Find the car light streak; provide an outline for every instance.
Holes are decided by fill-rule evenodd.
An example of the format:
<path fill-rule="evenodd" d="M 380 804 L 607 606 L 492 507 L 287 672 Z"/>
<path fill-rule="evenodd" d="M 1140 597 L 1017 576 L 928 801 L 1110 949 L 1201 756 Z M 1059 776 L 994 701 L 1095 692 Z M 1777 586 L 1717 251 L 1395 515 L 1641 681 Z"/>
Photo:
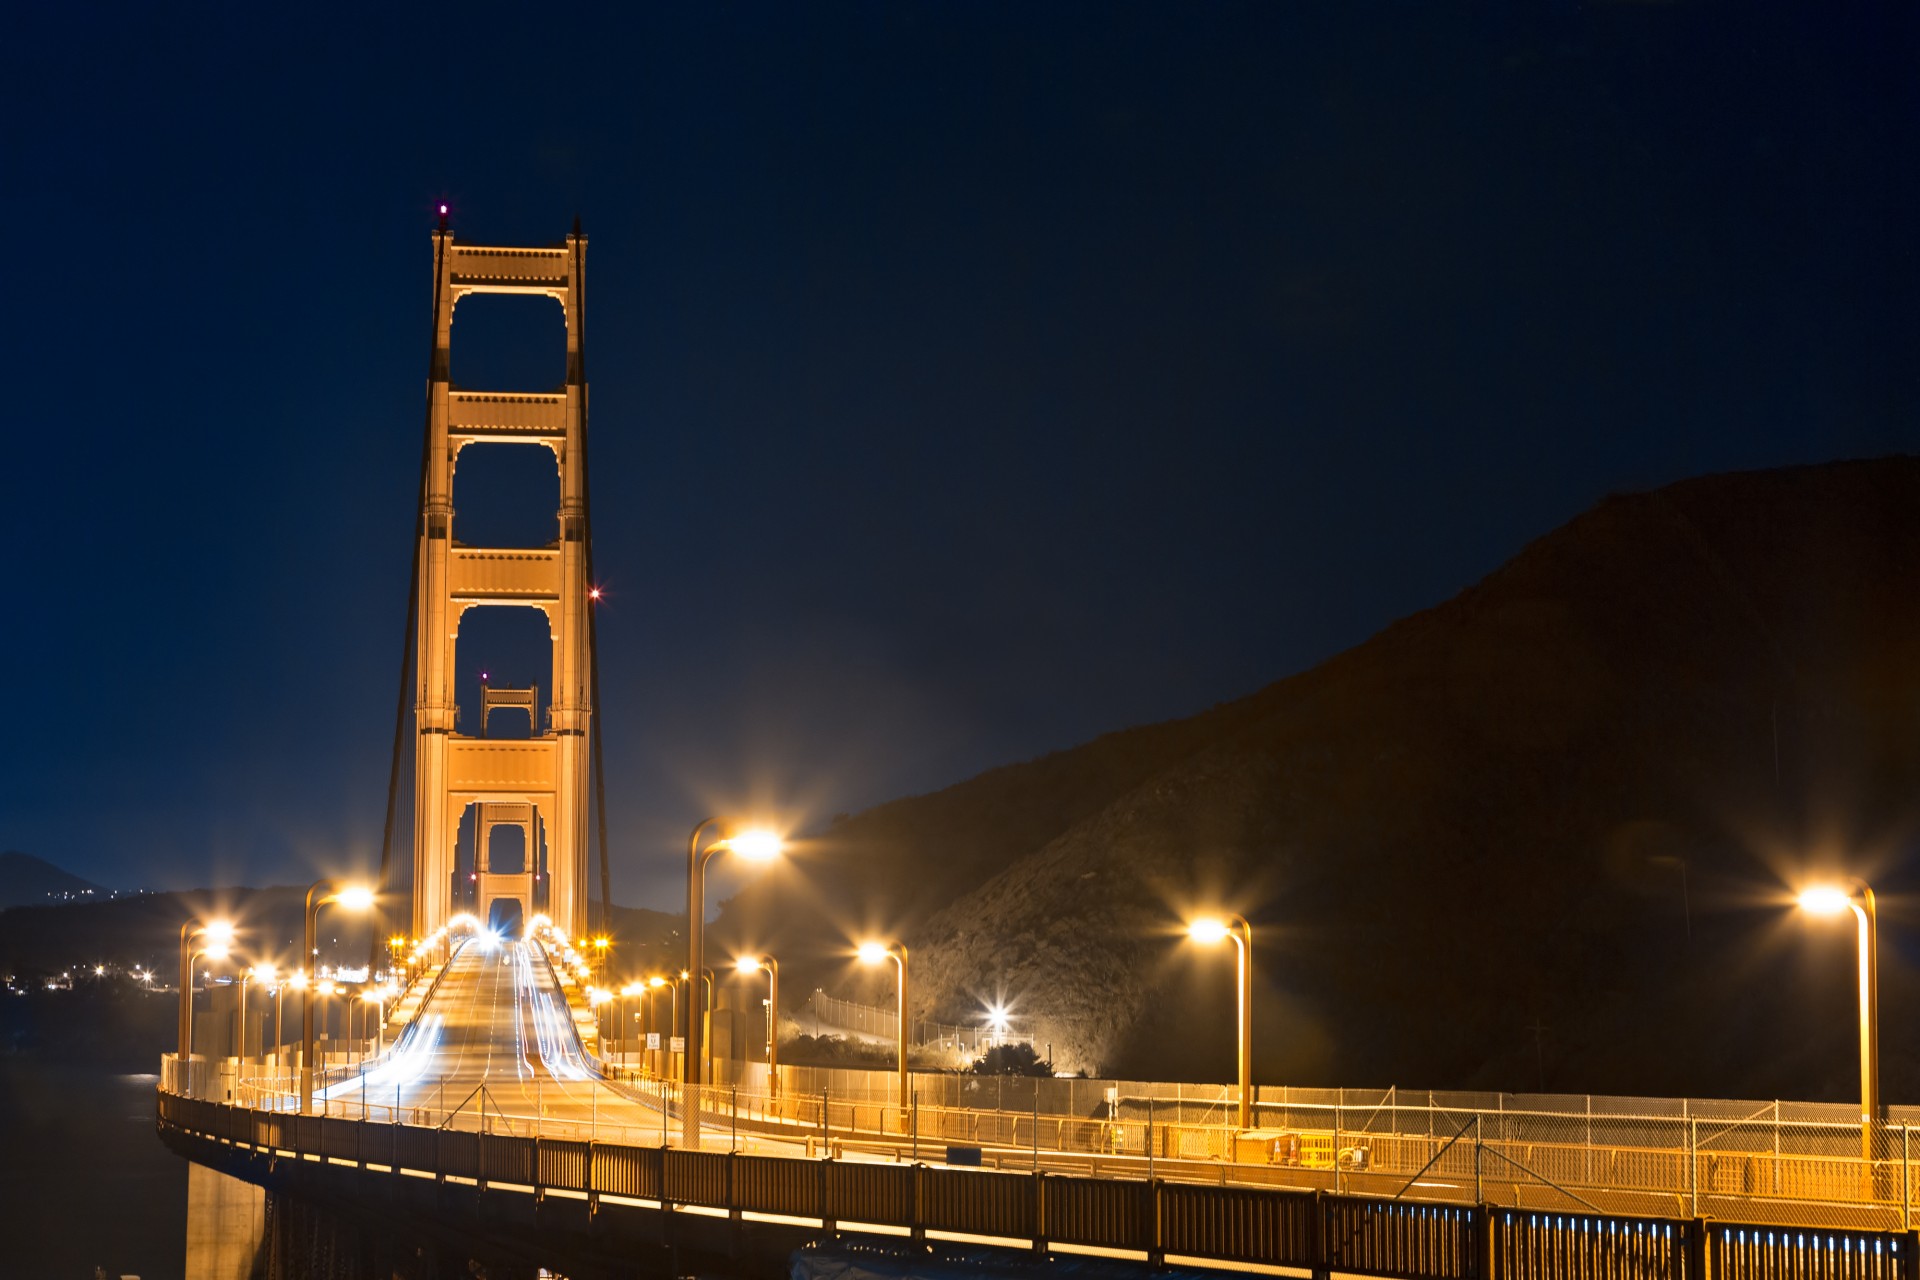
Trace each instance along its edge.
<path fill-rule="evenodd" d="M 438 1051 L 444 1023 L 443 1016 L 436 1014 L 411 1025 L 391 1052 L 371 1069 L 323 1089 L 317 1089 L 315 1096 L 324 1099 L 332 1099 L 355 1093 L 364 1084 L 369 1091 L 390 1091 L 410 1085 L 428 1072 Z"/>

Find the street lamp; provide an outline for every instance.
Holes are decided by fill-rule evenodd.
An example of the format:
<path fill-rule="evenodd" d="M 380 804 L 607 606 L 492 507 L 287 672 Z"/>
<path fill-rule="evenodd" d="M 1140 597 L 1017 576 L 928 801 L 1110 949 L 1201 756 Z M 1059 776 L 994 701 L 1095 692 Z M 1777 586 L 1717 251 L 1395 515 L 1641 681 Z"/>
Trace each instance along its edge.
<path fill-rule="evenodd" d="M 632 1033 L 629 1018 L 630 1007 L 629 1002 L 637 996 L 642 1002 L 639 1010 L 630 1012 L 632 1019 L 641 1021 L 644 1031 L 644 1015 L 651 992 L 647 979 L 637 979 L 622 986 L 618 993 L 620 999 L 616 1006 L 617 1041 L 623 1061 L 632 1052 L 630 1044 Z"/>
<path fill-rule="evenodd" d="M 1204 944 L 1212 945 L 1231 937 L 1237 949 L 1238 1035 L 1238 1128 L 1244 1131 L 1252 1128 L 1251 1034 L 1251 933 L 1249 923 L 1237 914 L 1223 920 L 1216 917 L 1204 917 L 1190 922 L 1187 930 L 1189 937 Z"/>
<path fill-rule="evenodd" d="M 374 892 L 364 886 L 342 886 L 330 879 L 320 879 L 310 886 L 305 899 L 304 963 L 311 965 L 317 952 L 316 926 L 319 907 L 328 903 L 334 903 L 348 910 L 365 911 L 373 906 Z M 310 1112 L 312 1103 L 314 1042 L 312 1002 L 303 998 L 303 1051 L 300 1071 L 301 1113 Z"/>
<path fill-rule="evenodd" d="M 708 818 L 696 825 L 690 835 L 688 847 L 688 898 L 689 972 L 699 974 L 703 967 L 704 878 L 706 862 L 716 853 L 729 851 L 751 862 L 768 862 L 780 855 L 783 845 L 782 837 L 763 829 L 730 831 L 731 825 L 718 818 Z M 701 1083 L 704 1076 L 702 1057 L 702 1010 L 697 981 L 689 983 L 689 1013 L 683 1083 Z M 702 834 L 709 826 L 719 826 L 730 833 L 702 849 L 698 846 Z"/>
<path fill-rule="evenodd" d="M 390 977 L 397 967 L 404 969 L 405 980 L 410 982 L 412 977 L 410 960 L 402 958 L 408 945 L 408 939 L 403 935 L 394 935 L 388 939 L 389 955 L 388 973 Z"/>
<path fill-rule="evenodd" d="M 856 954 L 861 963 L 871 965 L 882 964 L 891 958 L 897 969 L 897 1050 L 898 1061 L 899 1103 L 904 1118 L 909 1105 L 907 1053 L 908 1021 L 908 950 L 904 944 L 895 944 L 892 948 L 876 940 L 860 944 Z"/>
<path fill-rule="evenodd" d="M 771 1095 L 778 1096 L 779 1080 L 777 1068 L 777 1043 L 779 1026 L 778 1001 L 778 963 L 772 955 L 759 957 L 745 956 L 736 959 L 736 970 L 743 974 L 752 974 L 764 968 L 769 973 L 767 1036 L 767 1056 Z"/>
<path fill-rule="evenodd" d="M 658 1035 L 657 996 L 663 988 L 672 988 L 671 994 L 677 1011 L 677 989 L 665 976 L 655 975 L 646 979 L 647 997 L 642 1031 L 643 1035 L 651 1028 Z M 662 1056 L 659 1069 L 654 1073 L 663 1078 L 671 1073 L 664 1066 L 671 1061 L 664 1056 L 675 1026 L 670 1021 L 667 1031 L 667 1039 L 662 1041 Z M 648 1058 L 649 1069 L 655 1069 L 654 1059 Z"/>
<path fill-rule="evenodd" d="M 246 995 L 248 981 L 261 981 L 263 972 L 270 981 L 272 966 L 257 965 L 250 969 L 243 968 L 239 975 L 238 1014 L 238 1028 L 236 1058 L 244 1064 L 246 1058 L 245 1049 L 247 1045 Z"/>
<path fill-rule="evenodd" d="M 384 1005 L 387 992 L 383 986 L 363 992 L 361 999 L 363 1004 L 370 1003 L 376 1006 L 377 1021 L 376 1030 L 376 1057 L 384 1050 L 384 1022 L 385 1018 Z"/>
<path fill-rule="evenodd" d="M 1877 918 L 1875 896 L 1866 882 L 1853 878 L 1850 889 L 1829 885 L 1810 887 L 1798 895 L 1798 906 L 1813 915 L 1830 916 L 1852 910 L 1857 922 L 1857 955 L 1859 998 L 1859 1039 L 1863 1160 L 1873 1161 L 1873 1129 L 1880 1117 L 1877 1020 Z"/>
<path fill-rule="evenodd" d="M 227 921 L 202 922 L 190 920 L 182 924 L 180 939 L 180 1004 L 178 1015 L 179 1058 L 184 1062 L 191 1057 L 192 979 L 192 960 L 201 953 L 224 959 L 235 932 L 233 924 Z M 198 951 L 190 948 L 191 940 L 202 935 L 207 939 L 207 945 Z"/>
<path fill-rule="evenodd" d="M 604 1059 L 607 1052 L 607 1039 L 604 1029 L 607 1020 L 601 1012 L 602 1006 L 617 999 L 616 993 L 609 989 L 589 986 L 586 990 L 586 996 L 589 1006 L 593 1011 L 595 1020 L 594 1027 L 599 1055 Z"/>
<path fill-rule="evenodd" d="M 273 1065 L 276 1072 L 279 1064 L 284 996 L 280 979 L 275 966 L 269 962 L 256 965 L 255 972 L 256 980 L 266 986 L 274 1005 L 274 1032 Z M 267 1055 L 263 1046 L 263 1059 Z"/>
<path fill-rule="evenodd" d="M 303 1014 L 308 1001 L 312 998 L 309 988 L 309 978 L 306 969 L 297 969 L 288 977 L 287 986 L 301 993 L 301 1001 Z M 282 1063 L 283 1053 L 276 1056 L 276 1076 L 279 1068 Z M 277 1044 L 277 1050 L 281 1047 Z"/>

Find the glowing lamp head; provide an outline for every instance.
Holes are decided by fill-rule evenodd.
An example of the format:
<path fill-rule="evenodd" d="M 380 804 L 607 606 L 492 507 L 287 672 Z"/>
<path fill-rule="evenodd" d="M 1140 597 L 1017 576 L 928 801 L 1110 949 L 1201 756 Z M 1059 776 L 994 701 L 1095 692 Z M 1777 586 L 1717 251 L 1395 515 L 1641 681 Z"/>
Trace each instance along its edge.
<path fill-rule="evenodd" d="M 257 983 L 270 984 L 276 980 L 277 974 L 275 966 L 268 963 L 263 963 L 255 966 L 252 971 L 252 977 Z"/>
<path fill-rule="evenodd" d="M 604 936 L 598 936 L 593 941 L 593 945 L 598 949 L 606 949 L 610 944 L 610 940 Z"/>
<path fill-rule="evenodd" d="M 667 985 L 667 979 L 661 976 L 655 975 L 647 979 L 647 986 L 656 989 L 662 988 Z"/>
<path fill-rule="evenodd" d="M 303 990 L 308 987 L 309 979 L 304 971 L 297 971 L 288 979 L 288 985 L 295 989 Z"/>
<path fill-rule="evenodd" d="M 890 957 L 889 949 L 883 944 L 878 942 L 864 942 L 858 948 L 856 954 L 861 964 L 874 965 L 885 963 Z"/>
<path fill-rule="evenodd" d="M 318 993 L 322 996 L 331 996 L 335 994 L 338 989 L 334 983 L 330 981 L 322 981 L 317 988 Z"/>
<path fill-rule="evenodd" d="M 730 837 L 726 843 L 728 848 L 737 856 L 751 862 L 769 862 L 781 854 L 784 842 L 778 834 L 765 829 L 751 829 Z"/>
<path fill-rule="evenodd" d="M 1797 901 L 1800 908 L 1814 915 L 1832 915 L 1844 913 L 1852 907 L 1852 895 L 1838 887 L 1828 885 L 1811 887 L 1799 893 Z"/>
<path fill-rule="evenodd" d="M 444 203 L 438 204 L 438 214 L 443 217 L 447 216 L 449 212 L 449 206 Z"/>
<path fill-rule="evenodd" d="M 1188 934 L 1192 939 L 1207 944 L 1213 944 L 1224 940 L 1230 935 L 1229 927 L 1226 922 L 1214 917 L 1204 917 L 1191 922 L 1188 927 Z"/>
<path fill-rule="evenodd" d="M 386 993 L 384 989 L 376 989 L 363 992 L 361 998 L 365 1003 L 374 1004 L 380 1003 L 383 999 Z"/>
<path fill-rule="evenodd" d="M 744 974 L 756 973 L 762 966 L 758 958 L 750 956 L 741 956 L 736 959 L 735 967 L 738 972 Z"/>
<path fill-rule="evenodd" d="M 990 1027 L 996 1031 L 1005 1031 L 1009 1024 L 1008 1012 L 1003 1006 L 995 1005 L 988 1008 L 987 1015 L 987 1020 Z"/>
<path fill-rule="evenodd" d="M 235 932 L 235 927 L 231 921 L 217 920 L 205 923 L 200 931 L 208 940 L 211 945 L 223 946 L 233 939 Z"/>
<path fill-rule="evenodd" d="M 226 960 L 230 953 L 230 949 L 225 943 L 216 943 L 205 948 L 202 953 L 205 957 L 215 960 Z"/>
<path fill-rule="evenodd" d="M 375 895 L 371 889 L 363 885 L 355 885 L 338 890 L 333 896 L 333 901 L 342 908 L 355 911 L 365 911 L 373 906 Z"/>
<path fill-rule="evenodd" d="M 589 590 L 589 598 L 594 601 L 599 601 L 602 597 L 603 593 L 601 588 L 595 587 Z"/>

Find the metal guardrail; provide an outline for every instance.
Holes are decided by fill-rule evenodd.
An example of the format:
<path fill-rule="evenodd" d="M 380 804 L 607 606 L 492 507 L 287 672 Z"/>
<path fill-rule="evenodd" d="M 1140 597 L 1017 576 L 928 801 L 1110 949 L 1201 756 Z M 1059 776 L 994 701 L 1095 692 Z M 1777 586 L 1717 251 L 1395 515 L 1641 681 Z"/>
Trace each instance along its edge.
<path fill-rule="evenodd" d="M 818 1221 L 824 1229 L 905 1228 L 917 1238 L 945 1232 L 1031 1245 L 1076 1245 L 1137 1252 L 1156 1262 L 1173 1255 L 1224 1264 L 1253 1264 L 1356 1273 L 1405 1280 L 1537 1280 L 1573 1276 L 1588 1280 L 1918 1280 L 1912 1233 L 1789 1227 L 1442 1204 L 1296 1190 L 1102 1178 L 720 1153 L 256 1111 L 160 1092 L 157 1123 L 165 1130 L 268 1157 L 321 1158 L 391 1173 L 400 1170 L 543 1192 L 558 1191 Z"/>

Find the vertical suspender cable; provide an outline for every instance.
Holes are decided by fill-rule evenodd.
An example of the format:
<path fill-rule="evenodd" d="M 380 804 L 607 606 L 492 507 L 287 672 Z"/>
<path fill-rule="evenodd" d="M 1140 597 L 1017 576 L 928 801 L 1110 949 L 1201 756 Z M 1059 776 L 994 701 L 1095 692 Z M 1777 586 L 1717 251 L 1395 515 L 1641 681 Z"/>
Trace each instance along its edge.
<path fill-rule="evenodd" d="M 581 479 L 584 568 L 590 591 L 587 607 L 589 660 L 590 742 L 598 833 L 599 874 L 601 891 L 600 933 L 610 935 L 612 928 L 609 858 L 604 785 L 604 761 L 601 732 L 602 713 L 598 672 L 597 599 L 590 593 L 598 582 L 594 572 L 591 515 L 591 471 L 589 466 L 585 304 L 583 291 L 578 309 L 578 378 L 581 391 Z M 572 287 L 582 290 L 583 270 L 580 221 L 576 215 L 574 229 Z"/>
<path fill-rule="evenodd" d="M 396 706 L 379 879 L 379 902 L 384 902 L 391 889 L 391 857 L 407 705 L 415 647 L 421 562 L 423 555 L 431 455 L 434 388 L 438 376 L 450 372 L 439 369 L 439 336 L 446 249 L 449 236 L 447 217 L 443 212 L 435 239 L 435 279 L 429 348 L 429 376 L 423 430 L 415 532 L 401 669 Z M 369 943 L 369 975 L 375 969 L 384 929 L 375 927 Z M 384 907 L 377 907 L 376 925 L 383 924 Z M 415 885 L 412 892 L 418 894 L 423 886 Z"/>

